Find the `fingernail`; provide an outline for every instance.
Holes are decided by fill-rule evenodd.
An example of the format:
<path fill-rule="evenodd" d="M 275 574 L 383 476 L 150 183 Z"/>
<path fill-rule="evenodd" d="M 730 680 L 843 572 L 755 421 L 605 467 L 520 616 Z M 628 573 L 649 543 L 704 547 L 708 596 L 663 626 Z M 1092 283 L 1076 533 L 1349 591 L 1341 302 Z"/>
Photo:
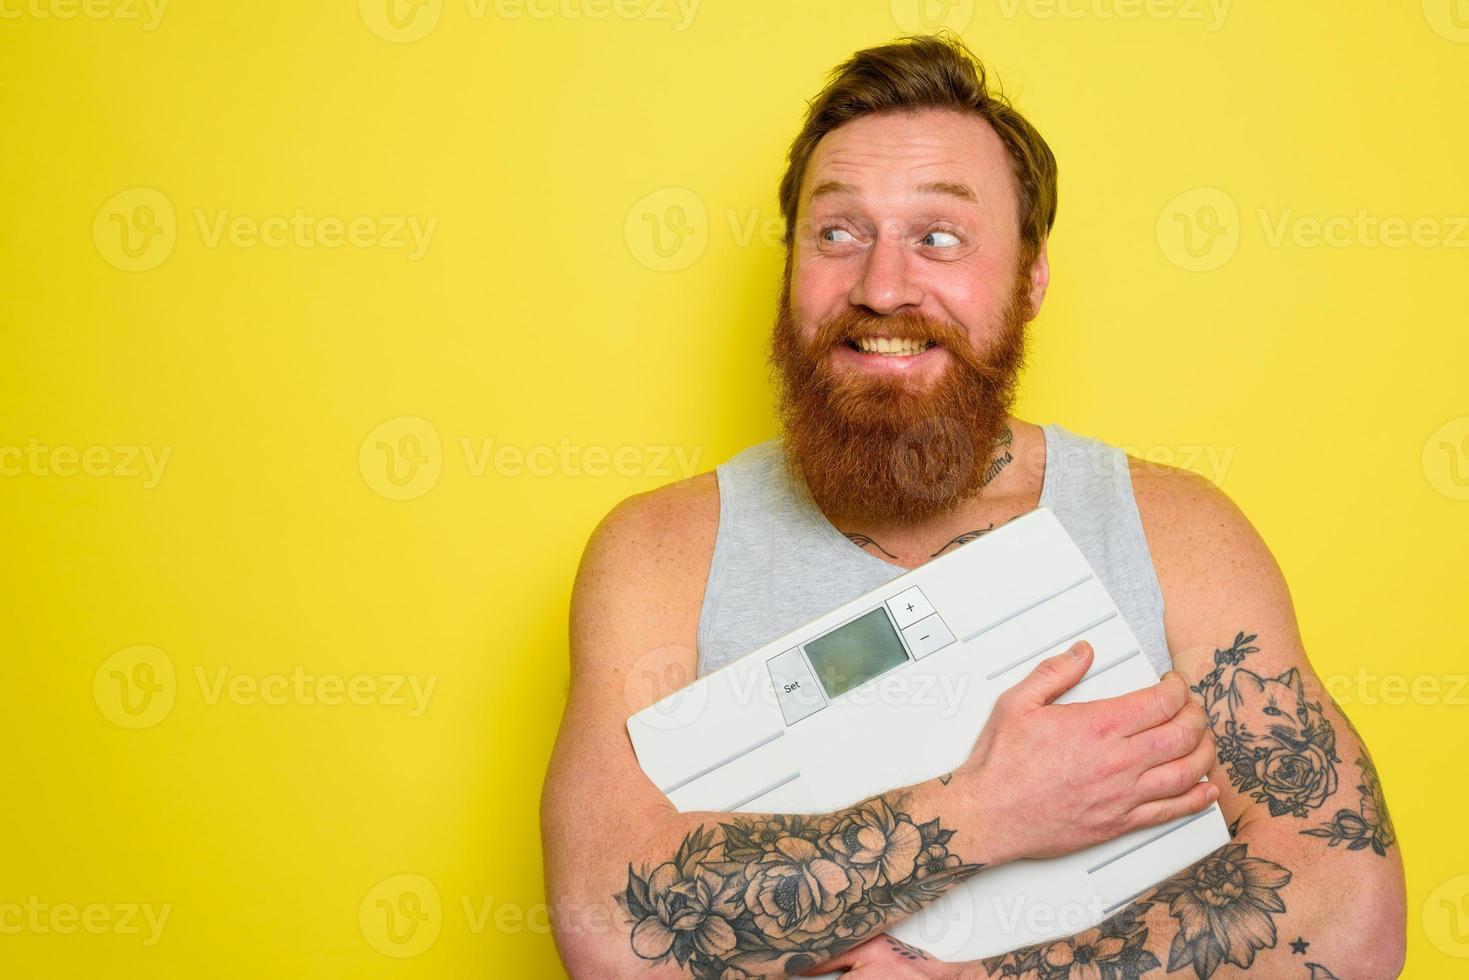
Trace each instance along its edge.
<path fill-rule="evenodd" d="M 1219 789 L 1211 784 L 1206 790 L 1206 800 L 1211 803 L 1218 799 L 1219 793 Z"/>
<path fill-rule="evenodd" d="M 1070 654 L 1072 658 L 1079 658 L 1085 655 L 1089 647 L 1088 641 L 1079 641 L 1071 647 Z"/>

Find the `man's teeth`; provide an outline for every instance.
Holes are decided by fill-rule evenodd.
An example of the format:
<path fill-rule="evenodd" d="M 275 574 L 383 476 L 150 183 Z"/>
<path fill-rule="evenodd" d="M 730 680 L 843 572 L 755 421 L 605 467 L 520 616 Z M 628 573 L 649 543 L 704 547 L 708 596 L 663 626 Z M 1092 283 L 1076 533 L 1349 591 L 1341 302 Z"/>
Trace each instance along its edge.
<path fill-rule="evenodd" d="M 926 340 L 881 338 L 866 337 L 856 339 L 854 343 L 858 350 L 867 353 L 874 353 L 890 355 L 908 355 L 920 353 L 931 346 L 931 342 Z"/>

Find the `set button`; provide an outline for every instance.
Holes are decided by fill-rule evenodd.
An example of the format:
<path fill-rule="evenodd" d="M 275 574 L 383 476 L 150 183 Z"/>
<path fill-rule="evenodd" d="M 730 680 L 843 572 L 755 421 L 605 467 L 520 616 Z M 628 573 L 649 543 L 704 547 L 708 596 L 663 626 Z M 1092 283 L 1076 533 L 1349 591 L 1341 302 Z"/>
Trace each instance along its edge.
<path fill-rule="evenodd" d="M 825 706 L 825 699 L 800 650 L 792 648 L 766 662 L 786 724 L 791 725 Z"/>

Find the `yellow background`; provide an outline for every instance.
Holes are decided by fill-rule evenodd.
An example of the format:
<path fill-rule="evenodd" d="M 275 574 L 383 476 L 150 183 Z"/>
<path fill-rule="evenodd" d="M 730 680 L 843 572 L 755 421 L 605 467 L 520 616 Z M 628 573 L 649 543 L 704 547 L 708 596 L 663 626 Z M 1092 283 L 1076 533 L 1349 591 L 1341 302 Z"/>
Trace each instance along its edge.
<path fill-rule="evenodd" d="M 0 934 L 0 974 L 24 977 L 553 975 L 559 968 L 543 923 L 536 803 L 567 680 L 565 620 L 570 580 L 587 533 L 616 500 L 682 475 L 710 467 L 773 431 L 763 359 L 781 253 L 770 234 L 784 149 L 826 71 L 854 50 L 919 26 L 917 2 L 703 0 L 691 12 L 663 0 L 397 4 L 395 28 L 383 0 L 233 3 L 174 0 L 151 31 L 143 3 L 5 0 L 0 28 L 5 177 L 0 182 L 0 430 L 3 628 L 0 723 L 9 778 L 0 823 L 0 903 L 74 907 L 170 906 L 161 938 L 121 930 Z M 1283 4 L 1170 2 L 962 0 L 946 13 L 1054 145 L 1062 176 L 1050 298 L 1039 322 L 1021 411 L 1218 480 L 1260 527 L 1289 576 L 1309 652 L 1375 750 L 1410 874 L 1410 976 L 1437 977 L 1469 966 L 1469 906 L 1447 918 L 1469 889 L 1463 756 L 1469 710 L 1462 626 L 1469 538 L 1469 344 L 1464 327 L 1469 10 L 1461 0 Z M 303 233 L 277 248 L 209 234 L 222 212 L 257 223 L 299 210 L 313 220 L 367 218 L 359 243 L 329 247 Z M 213 687 L 221 674 L 271 686 L 294 672 L 377 686 L 354 705 L 288 692 L 279 705 Z M 1309 223 L 1358 214 L 1424 224 L 1417 243 L 1371 244 L 1367 231 L 1312 245 Z M 438 222 L 421 257 L 383 241 L 392 217 Z M 435 679 L 427 711 L 390 703 L 392 674 Z M 121 679 L 153 685 L 155 719 L 126 713 Z M 385 908 L 415 914 L 418 931 L 384 934 Z M 1417 697 L 1360 677 L 1359 669 L 1418 682 Z M 117 221 L 157 233 L 127 257 Z M 70 471 L 63 446 L 94 451 L 90 474 Z M 148 487 L 142 452 L 170 455 Z"/>

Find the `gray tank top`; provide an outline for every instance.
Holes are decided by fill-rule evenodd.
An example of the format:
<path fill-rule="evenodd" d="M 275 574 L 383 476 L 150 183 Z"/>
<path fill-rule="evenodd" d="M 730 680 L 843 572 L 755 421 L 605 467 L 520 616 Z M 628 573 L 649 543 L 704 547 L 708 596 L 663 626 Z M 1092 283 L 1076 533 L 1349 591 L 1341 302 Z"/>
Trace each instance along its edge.
<path fill-rule="evenodd" d="M 790 479 L 779 439 L 749 447 L 716 469 L 720 500 L 717 535 L 697 631 L 698 673 L 701 677 L 838 606 L 903 574 L 905 570 L 861 550 L 832 525 L 812 500 L 803 482 Z M 1050 508 L 1069 532 L 1113 598 L 1149 660 L 1161 675 L 1172 667 L 1163 627 L 1163 598 L 1141 525 L 1124 452 L 1092 438 L 1076 435 L 1055 424 L 1044 424 L 1046 459 L 1040 505 Z"/>

